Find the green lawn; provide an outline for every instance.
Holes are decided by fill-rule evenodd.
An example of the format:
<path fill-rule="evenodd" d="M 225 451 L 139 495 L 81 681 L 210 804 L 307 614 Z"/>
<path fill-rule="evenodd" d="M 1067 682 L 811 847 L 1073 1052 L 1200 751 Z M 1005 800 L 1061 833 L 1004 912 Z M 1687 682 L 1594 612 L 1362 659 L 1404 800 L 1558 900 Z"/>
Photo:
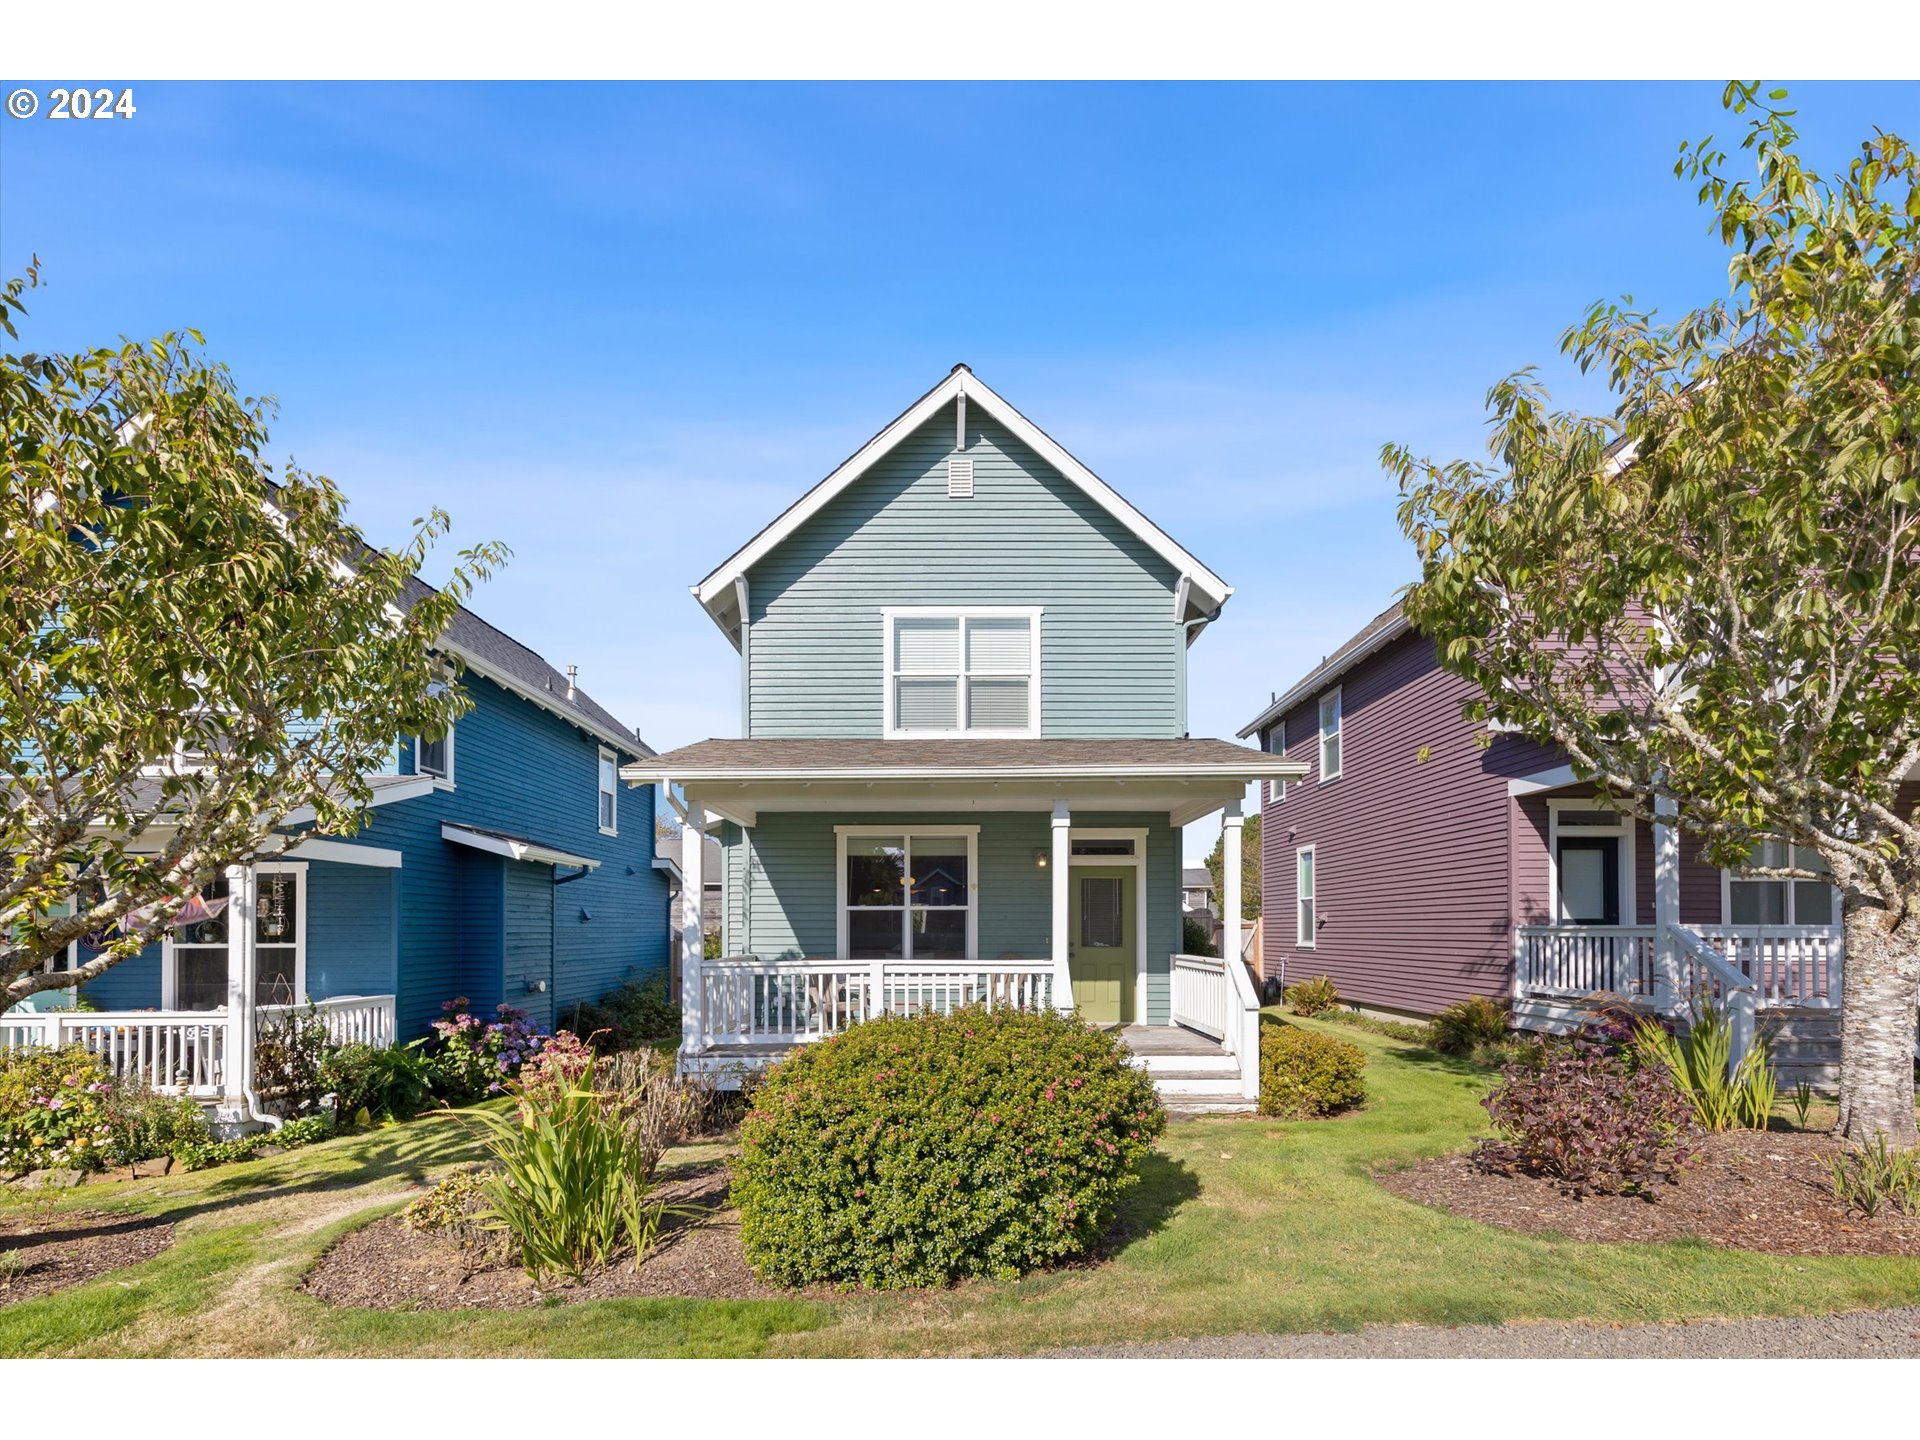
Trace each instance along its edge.
<path fill-rule="evenodd" d="M 1235 1331 L 1349 1329 L 1372 1323 L 1582 1319 L 1602 1322 L 1817 1312 L 1908 1303 L 1920 1289 L 1920 1260 L 1773 1258 L 1688 1243 L 1654 1247 L 1580 1245 L 1498 1231 L 1420 1208 L 1382 1191 L 1367 1172 L 1464 1146 L 1481 1125 L 1485 1074 L 1377 1036 L 1336 1028 L 1371 1054 L 1369 1108 L 1339 1121 L 1289 1124 L 1240 1117 L 1172 1125 L 1126 1215 L 1134 1238 L 1107 1264 L 1006 1284 L 973 1284 L 948 1292 L 780 1302 L 612 1301 L 531 1311 L 442 1314 L 330 1310 L 297 1290 L 300 1273 L 338 1233 L 390 1211 L 409 1186 L 470 1155 L 471 1141 L 458 1121 L 429 1120 L 344 1139 L 271 1160 L 62 1196 L 58 1204 L 164 1213 L 179 1225 L 179 1242 L 165 1256 L 61 1295 L 0 1309 L 0 1355 L 487 1355 L 974 1354 Z M 711 1158 L 711 1149 L 680 1152 L 675 1159 Z"/>

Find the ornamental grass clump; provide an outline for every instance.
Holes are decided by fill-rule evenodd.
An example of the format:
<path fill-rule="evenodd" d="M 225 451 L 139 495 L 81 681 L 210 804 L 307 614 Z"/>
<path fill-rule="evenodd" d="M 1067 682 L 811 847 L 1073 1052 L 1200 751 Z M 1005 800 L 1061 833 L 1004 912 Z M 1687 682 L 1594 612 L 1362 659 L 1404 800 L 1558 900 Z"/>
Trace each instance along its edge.
<path fill-rule="evenodd" d="M 1363 1074 L 1366 1061 L 1365 1051 L 1350 1042 L 1267 1018 L 1260 1030 L 1260 1113 L 1284 1119 L 1314 1119 L 1333 1115 L 1362 1104 L 1366 1096 Z"/>
<path fill-rule="evenodd" d="M 1330 977 L 1322 975 L 1303 980 L 1287 987 L 1283 992 L 1286 1003 L 1296 1015 L 1310 1016 L 1334 1009 L 1341 1003 L 1336 984 Z"/>
<path fill-rule="evenodd" d="M 516 1108 L 511 1112 L 475 1111 L 492 1163 L 484 1183 L 488 1206 L 481 1223 L 506 1233 L 529 1276 L 538 1283 L 556 1274 L 576 1282 L 629 1249 L 637 1261 L 649 1248 L 670 1208 L 654 1196 L 654 1176 L 660 1157 L 698 1113 L 699 1096 L 674 1082 L 670 1064 L 645 1055 L 625 1055 L 602 1061 L 588 1055 L 577 1065 L 559 1062 L 536 1071 L 515 1088 Z"/>
<path fill-rule="evenodd" d="M 1691 1107 L 1695 1123 L 1706 1131 L 1719 1132 L 1737 1129 L 1766 1130 L 1777 1095 L 1777 1078 L 1762 1043 L 1754 1043 L 1737 1064 L 1732 1063 L 1733 1029 L 1730 1017 L 1703 996 L 1694 1006 L 1684 1036 L 1674 1034 L 1652 1018 L 1637 1021 L 1634 1043 L 1644 1063 L 1663 1067 Z"/>
<path fill-rule="evenodd" d="M 1543 1043 L 1532 1056 L 1504 1067 L 1494 1088 L 1483 1102 L 1496 1128 L 1496 1135 L 1481 1142 L 1472 1159 L 1477 1168 L 1496 1173 L 1520 1173 L 1556 1179 L 1570 1194 L 1639 1194 L 1651 1198 L 1652 1186 L 1671 1181 L 1689 1159 L 1690 1106 L 1663 1066 L 1641 1063 L 1631 1048 L 1584 1036 Z"/>
<path fill-rule="evenodd" d="M 1496 1055 L 1507 1039 L 1511 1021 L 1506 1007 L 1487 997 L 1475 995 L 1449 1005 L 1432 1018 L 1427 1029 L 1426 1042 L 1430 1048 L 1441 1054 L 1459 1057 L 1480 1057 Z"/>
<path fill-rule="evenodd" d="M 828 1283 L 883 1288 L 944 1285 L 970 1277 L 1008 1278 L 1085 1255 L 1107 1228 L 1165 1122 L 1152 1082 L 1131 1064 L 1117 1037 L 1056 1013 L 965 1008 L 948 1015 L 879 1018 L 797 1051 L 767 1074 L 742 1125 L 732 1184 L 747 1259 L 761 1279 L 782 1285 Z"/>

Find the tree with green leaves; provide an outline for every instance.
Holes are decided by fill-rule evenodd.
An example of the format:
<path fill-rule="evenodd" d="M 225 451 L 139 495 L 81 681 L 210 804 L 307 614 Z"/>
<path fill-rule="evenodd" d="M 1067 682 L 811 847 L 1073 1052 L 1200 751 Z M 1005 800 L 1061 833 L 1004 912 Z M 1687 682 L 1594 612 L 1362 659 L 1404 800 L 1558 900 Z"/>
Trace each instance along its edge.
<path fill-rule="evenodd" d="M 1875 133 L 1844 173 L 1822 176 L 1803 163 L 1783 93 L 1736 83 L 1724 103 L 1748 122 L 1741 145 L 1757 172 L 1741 180 L 1711 139 L 1683 147 L 1676 174 L 1693 181 L 1731 255 L 1729 296 L 1666 324 L 1626 303 L 1597 305 L 1562 340 L 1582 369 L 1603 375 L 1617 401 L 1610 416 L 1559 411 L 1527 371 L 1492 388 L 1491 463 L 1434 463 L 1388 445 L 1383 460 L 1402 485 L 1401 521 L 1423 565 L 1406 607 L 1448 667 L 1479 682 L 1482 715 L 1555 743 L 1624 810 L 1650 820 L 1669 808 L 1716 862 L 1769 878 L 1831 882 L 1842 892 L 1845 937 L 1840 1128 L 1849 1137 L 1915 1144 L 1913 1059 L 1920 974 L 1920 808 L 1902 782 L 1920 778 L 1920 201 L 1914 150 L 1894 134 Z M 1757 864 L 1769 839 L 1818 855 L 1821 864 Z"/>
<path fill-rule="evenodd" d="M 349 835 L 364 821 L 371 785 L 403 733 L 441 733 L 469 702 L 433 647 L 474 585 L 506 556 L 497 544 L 465 549 L 440 590 L 409 584 L 449 522 L 440 511 L 416 523 L 410 542 L 393 552 L 370 547 L 344 522 L 344 498 L 328 479 L 288 467 L 276 478 L 262 459 L 268 404 L 239 396 L 226 369 L 205 359 L 200 335 L 187 332 L 70 354 L 9 351 L 0 357 L 0 409 L 6 417 L 0 480 L 0 633 L 6 655 L 0 698 L 0 1010 L 37 992 L 91 980 L 144 946 L 226 866 L 275 855 L 301 838 L 284 827 L 310 817 L 316 833 Z M 0 325 L 15 344 L 38 264 L 0 290 Z M 105 945 L 75 971 L 49 971 L 49 963 L 85 936 Z"/>
<path fill-rule="evenodd" d="M 1246 816 L 1242 829 L 1242 920 L 1258 920 L 1261 914 L 1261 816 L 1256 813 Z M 1216 909 L 1224 902 L 1224 836 L 1218 839 L 1204 862 L 1210 876 L 1213 894 L 1216 898 Z M 1223 924 L 1229 918 L 1222 915 Z"/>

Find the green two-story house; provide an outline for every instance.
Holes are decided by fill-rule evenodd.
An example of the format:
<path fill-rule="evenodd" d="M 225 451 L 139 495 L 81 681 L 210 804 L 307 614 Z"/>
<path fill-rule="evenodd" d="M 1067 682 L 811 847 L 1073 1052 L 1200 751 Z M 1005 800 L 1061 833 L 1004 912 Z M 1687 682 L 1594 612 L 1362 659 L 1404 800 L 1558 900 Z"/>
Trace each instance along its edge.
<path fill-rule="evenodd" d="M 681 863 L 690 889 L 701 884 L 702 832 L 718 835 L 724 884 L 722 959 L 703 959 L 697 927 L 682 936 L 683 1064 L 726 1074 L 875 1014 L 974 1003 L 1074 1008 L 1091 1023 L 1126 1025 L 1133 1049 L 1189 1098 L 1251 1096 L 1253 989 L 1244 965 L 1182 954 L 1181 827 L 1224 810 L 1227 848 L 1225 914 L 1238 914 L 1240 805 L 1250 781 L 1297 777 L 1301 764 L 1222 740 L 1190 738 L 1187 721 L 1188 650 L 1229 599 L 1232 588 L 968 370 L 960 365 L 692 589 L 741 658 L 741 739 L 711 739 L 624 767 L 624 778 L 684 796 L 689 841 Z"/>

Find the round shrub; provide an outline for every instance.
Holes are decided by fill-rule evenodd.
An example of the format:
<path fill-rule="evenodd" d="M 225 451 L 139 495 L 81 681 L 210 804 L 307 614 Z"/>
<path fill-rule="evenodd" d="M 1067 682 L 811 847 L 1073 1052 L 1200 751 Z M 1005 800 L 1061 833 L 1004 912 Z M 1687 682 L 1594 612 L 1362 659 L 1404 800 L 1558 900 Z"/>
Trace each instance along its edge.
<path fill-rule="evenodd" d="M 1506 1041 L 1510 1018 L 1505 1007 L 1485 996 L 1471 996 L 1444 1009 L 1430 1021 L 1426 1038 L 1428 1046 L 1439 1053 L 1455 1056 L 1471 1056 L 1494 1049 Z"/>
<path fill-rule="evenodd" d="M 1287 987 L 1283 994 L 1288 1005 L 1297 1015 L 1310 1016 L 1335 1008 L 1340 1002 L 1335 982 L 1325 975 L 1310 978 Z"/>
<path fill-rule="evenodd" d="M 1262 1114 L 1289 1119 L 1321 1118 L 1356 1106 L 1365 1100 L 1364 1078 L 1365 1052 L 1349 1042 L 1280 1022 L 1269 1021 L 1261 1026 L 1259 1110 Z"/>
<path fill-rule="evenodd" d="M 1165 1120 L 1150 1078 L 1130 1065 L 1116 1037 L 1054 1012 L 964 1009 L 947 1016 L 881 1017 L 796 1052 L 767 1074 L 743 1123 L 732 1188 L 747 1259 L 762 1278 L 779 1284 L 850 1283 L 879 1288 L 946 1284 L 967 1277 L 1009 1278 L 1083 1254 L 1106 1228 Z"/>

